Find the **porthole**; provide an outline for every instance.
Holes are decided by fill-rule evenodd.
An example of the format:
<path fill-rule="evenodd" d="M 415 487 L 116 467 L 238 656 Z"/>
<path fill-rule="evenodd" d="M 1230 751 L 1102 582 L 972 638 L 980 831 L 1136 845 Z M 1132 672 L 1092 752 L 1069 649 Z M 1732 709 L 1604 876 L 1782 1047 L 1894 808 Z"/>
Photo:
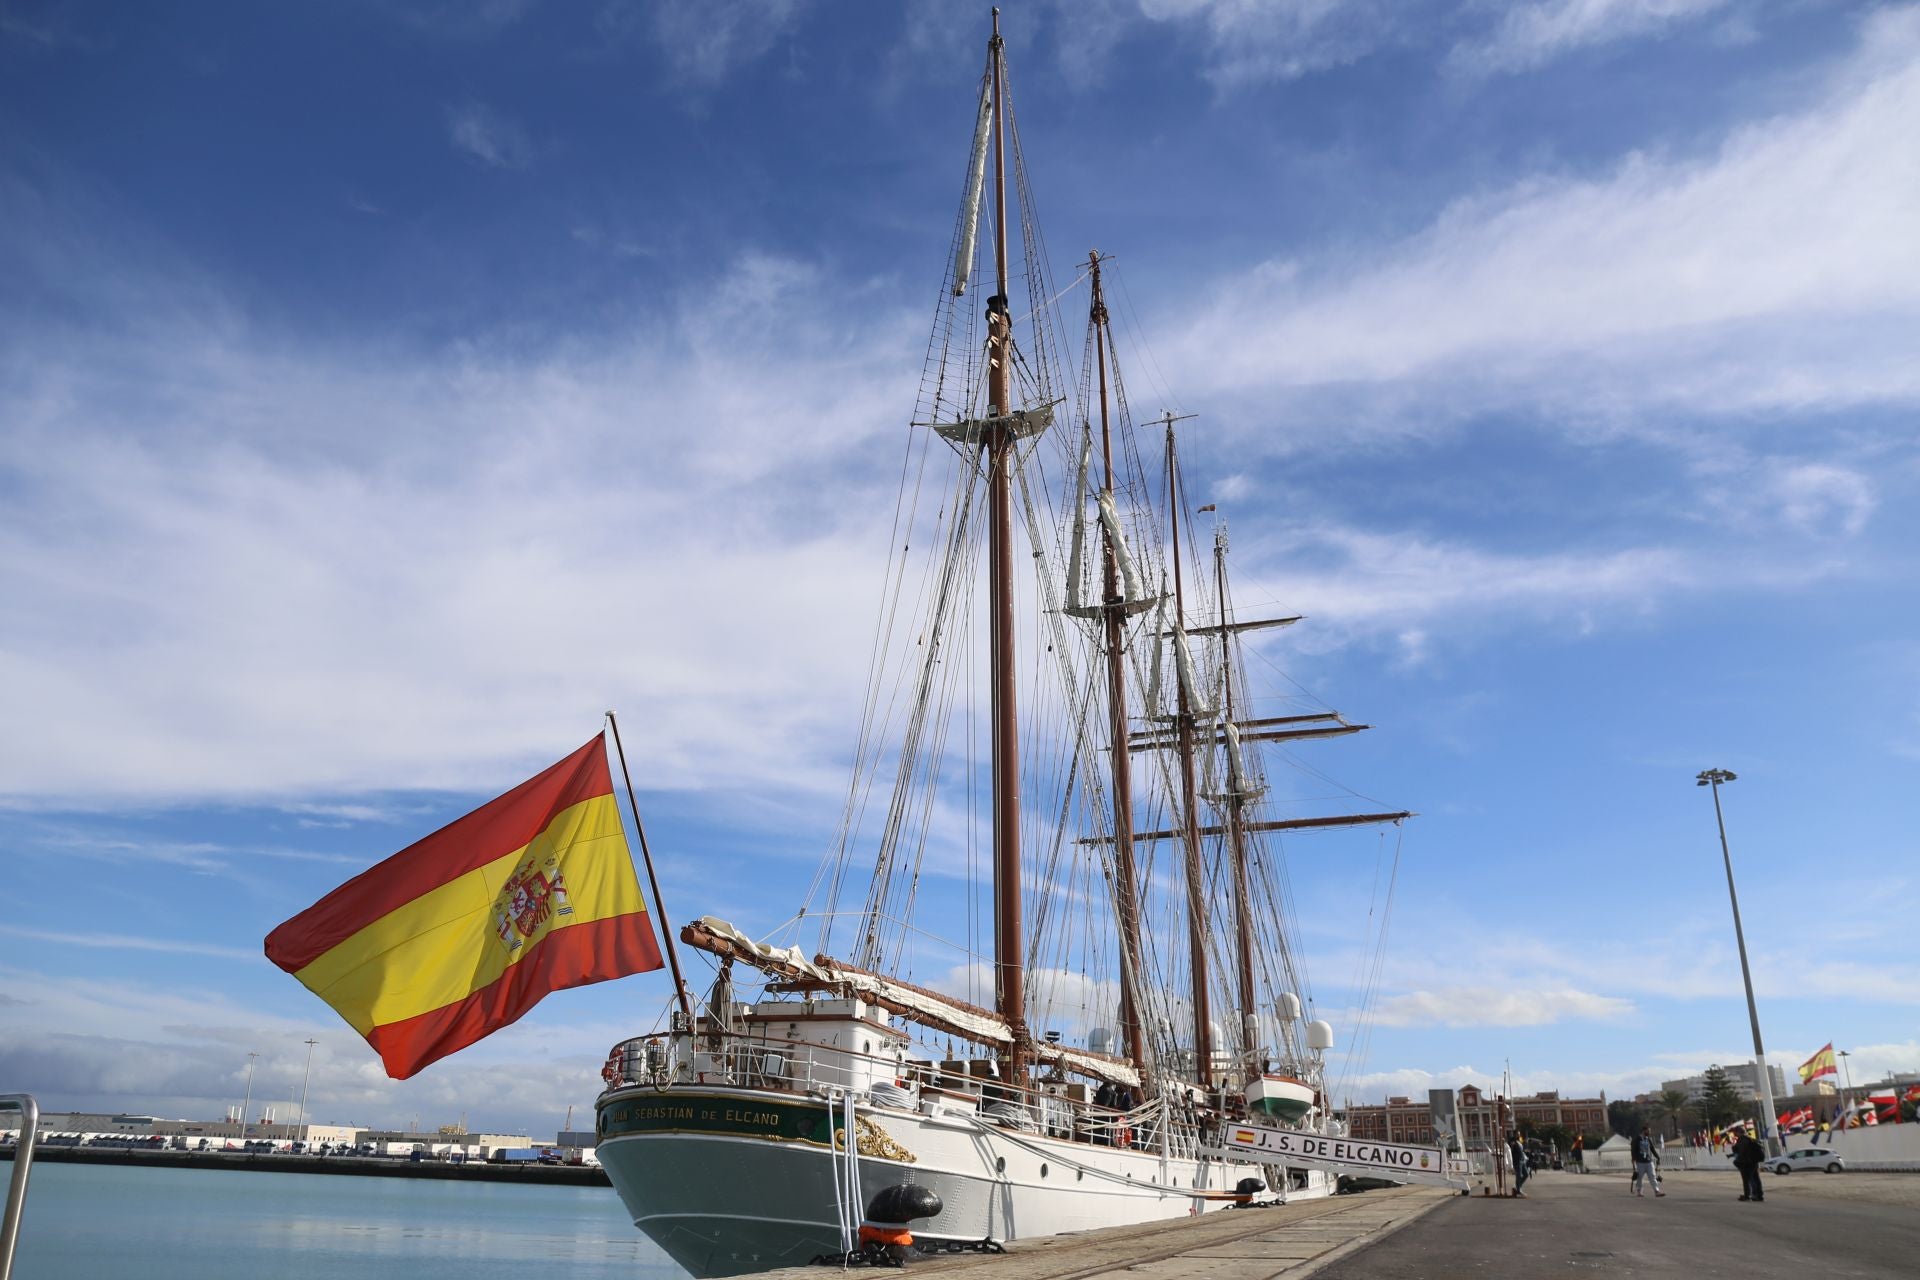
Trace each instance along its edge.
<path fill-rule="evenodd" d="M 1084 1169 L 1076 1169 L 1076 1181 L 1084 1181 Z"/>
<path fill-rule="evenodd" d="M 1004 1174 L 1006 1167 L 1006 1162 L 1005 1157 L 999 1157 L 996 1161 L 996 1172 Z"/>
<path fill-rule="evenodd" d="M 1049 1175 L 1049 1166 L 1044 1163 L 1039 1168 L 1040 1177 L 1045 1178 Z"/>

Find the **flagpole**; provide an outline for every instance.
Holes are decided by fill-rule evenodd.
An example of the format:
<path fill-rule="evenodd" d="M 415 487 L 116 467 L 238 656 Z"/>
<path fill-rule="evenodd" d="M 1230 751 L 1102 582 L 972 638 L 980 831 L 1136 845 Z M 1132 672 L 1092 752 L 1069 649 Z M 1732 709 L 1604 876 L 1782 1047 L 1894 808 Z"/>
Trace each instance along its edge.
<path fill-rule="evenodd" d="M 1711 788 L 1728 884 L 1754 1048 L 1760 1098 L 1764 1105 L 1762 1129 L 1768 1155 L 1781 1154 L 1777 1148 L 1777 1115 L 1760 1028 L 1731 863 L 1730 854 L 1718 792 L 1719 786 L 1737 779 L 1732 771 L 1717 768 L 1702 771 L 1697 775 L 1696 785 Z"/>
<path fill-rule="evenodd" d="M 666 945 L 667 956 L 676 987 L 677 999 L 686 1029 L 690 1033 L 694 1028 L 694 1019 L 688 990 L 679 964 L 672 927 L 668 919 L 644 828 L 639 815 L 615 712 L 608 710 L 605 715 L 611 728 L 635 826 L 653 897 L 653 904 L 658 913 L 661 932 Z"/>

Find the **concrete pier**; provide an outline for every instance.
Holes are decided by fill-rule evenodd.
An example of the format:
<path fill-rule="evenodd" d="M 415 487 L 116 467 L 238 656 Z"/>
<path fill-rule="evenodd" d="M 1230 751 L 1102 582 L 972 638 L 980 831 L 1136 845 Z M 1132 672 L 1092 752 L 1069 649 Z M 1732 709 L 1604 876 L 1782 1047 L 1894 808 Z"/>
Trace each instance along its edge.
<path fill-rule="evenodd" d="M 1304 1277 L 1381 1239 L 1458 1194 L 1434 1188 L 1404 1187 L 1265 1208 L 1224 1211 L 1201 1217 L 1014 1242 L 1004 1255 L 950 1255 L 912 1262 L 906 1272 L 915 1278 L 966 1271 L 969 1280 L 1082 1280 L 1202 1277 L 1206 1280 L 1269 1280 L 1273 1277 Z M 764 1273 L 765 1280 L 819 1280 L 827 1269 L 802 1267 Z"/>

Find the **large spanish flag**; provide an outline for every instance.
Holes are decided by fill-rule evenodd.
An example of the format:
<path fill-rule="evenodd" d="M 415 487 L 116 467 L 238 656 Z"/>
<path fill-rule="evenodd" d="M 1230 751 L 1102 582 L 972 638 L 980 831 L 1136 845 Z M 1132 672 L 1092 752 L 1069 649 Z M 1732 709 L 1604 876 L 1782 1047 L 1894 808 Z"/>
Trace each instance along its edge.
<path fill-rule="evenodd" d="M 1838 1073 L 1833 1046 L 1831 1041 L 1797 1069 L 1803 1083 L 1808 1083 L 1818 1078 Z"/>
<path fill-rule="evenodd" d="M 390 1076 L 399 1080 L 519 1019 L 548 993 L 663 966 L 623 831 L 602 739 L 597 736 L 570 756 L 523 784 L 355 877 L 267 935 L 265 954 L 340 1013 L 379 1053 Z"/>

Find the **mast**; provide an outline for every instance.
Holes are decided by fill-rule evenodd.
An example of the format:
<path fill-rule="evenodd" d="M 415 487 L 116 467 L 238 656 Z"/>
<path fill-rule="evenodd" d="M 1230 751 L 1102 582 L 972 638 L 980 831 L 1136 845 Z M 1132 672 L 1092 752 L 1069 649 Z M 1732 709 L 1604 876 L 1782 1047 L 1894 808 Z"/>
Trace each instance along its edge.
<path fill-rule="evenodd" d="M 1189 904 L 1189 931 L 1196 1079 L 1203 1088 L 1212 1084 L 1212 1048 L 1206 950 L 1206 902 L 1196 809 L 1197 804 L 1194 763 L 1194 719 L 1185 676 L 1176 678 L 1178 696 L 1176 721 L 1182 795 L 1185 872 Z M 1172 529 L 1171 548 L 1174 571 L 1174 615 L 1176 627 L 1184 627 L 1185 620 L 1180 543 L 1181 504 L 1172 413 L 1166 417 L 1166 457 L 1169 517 Z"/>
<path fill-rule="evenodd" d="M 1140 1068 L 1145 1068 L 1144 1042 L 1134 991 L 1140 964 L 1140 947 L 1136 874 L 1133 852 L 1132 791 L 1123 651 L 1125 607 L 1113 537 L 1103 520 L 1103 617 L 1107 672 L 1115 844 L 1114 859 L 1120 922 L 1121 971 L 1120 1032 L 1127 1056 Z M 1094 327 L 1099 399 L 1104 494 L 1108 503 L 1114 502 L 1114 473 L 1107 378 L 1108 313 L 1103 300 L 1099 253 L 1090 250 L 1091 294 L 1090 320 Z"/>
<path fill-rule="evenodd" d="M 996 989 L 996 1007 L 1014 1036 L 1003 1054 L 1003 1084 L 1016 1085 L 1023 1070 L 1029 1033 L 1024 1014 L 1024 967 L 1019 834 L 1020 786 L 1016 692 L 1011 474 L 1017 458 L 1011 399 L 1011 335 L 1007 296 L 1005 134 L 1003 45 L 995 7 L 989 50 L 989 70 L 993 100 L 994 234 L 996 293 L 987 301 L 988 429 L 984 436 L 989 497 L 990 561 L 991 710 Z"/>
<path fill-rule="evenodd" d="M 1245 799 L 1238 745 L 1232 735 L 1225 735 L 1228 755 L 1227 784 L 1228 823 L 1235 897 L 1236 944 L 1241 1014 L 1246 1053 L 1243 1083 L 1250 1081 L 1256 1072 L 1259 1044 L 1253 960 L 1254 947 L 1248 862 L 1242 812 Z M 1232 640 L 1228 631 L 1225 558 L 1227 543 L 1224 525 L 1216 530 L 1214 552 L 1219 621 L 1221 630 L 1224 697 L 1224 726 L 1235 724 L 1233 671 L 1231 665 Z"/>

